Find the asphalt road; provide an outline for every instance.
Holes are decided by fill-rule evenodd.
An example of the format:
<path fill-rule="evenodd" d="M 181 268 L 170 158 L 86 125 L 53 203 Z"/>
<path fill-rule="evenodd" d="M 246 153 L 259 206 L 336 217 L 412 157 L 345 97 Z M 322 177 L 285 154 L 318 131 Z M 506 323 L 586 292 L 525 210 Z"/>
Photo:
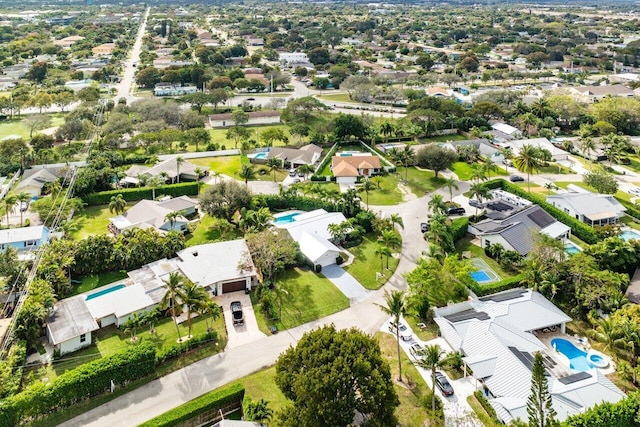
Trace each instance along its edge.
<path fill-rule="evenodd" d="M 113 101 L 117 102 L 121 98 L 125 97 L 129 103 L 134 98 L 131 94 L 132 85 L 135 77 L 136 67 L 133 66 L 139 62 L 139 61 L 142 44 L 142 40 L 145 33 L 147 20 L 150 12 L 150 8 L 147 8 L 139 28 L 136 39 L 132 48 L 130 56 L 124 63 L 124 72 L 121 80 L 117 86 L 117 91 Z"/>

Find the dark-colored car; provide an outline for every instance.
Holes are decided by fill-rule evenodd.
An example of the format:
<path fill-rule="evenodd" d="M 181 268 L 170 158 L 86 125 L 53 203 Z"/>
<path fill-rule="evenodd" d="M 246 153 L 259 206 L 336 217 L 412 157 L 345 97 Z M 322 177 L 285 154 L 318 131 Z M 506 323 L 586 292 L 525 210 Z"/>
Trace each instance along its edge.
<path fill-rule="evenodd" d="M 255 101 L 255 98 L 251 97 L 247 98 L 247 101 Z"/>
<path fill-rule="evenodd" d="M 462 207 L 451 207 L 447 209 L 447 215 L 464 215 L 466 212 L 466 210 Z"/>
<path fill-rule="evenodd" d="M 420 224 L 421 232 L 424 233 L 428 231 L 429 231 L 430 227 L 428 223 L 422 223 Z"/>
<path fill-rule="evenodd" d="M 444 396 L 451 396 L 455 393 L 454 392 L 453 388 L 446 377 L 441 373 L 436 371 L 435 375 L 436 385 L 440 390 Z"/>
<path fill-rule="evenodd" d="M 230 303 L 230 308 L 233 318 L 233 324 L 236 325 L 243 325 L 244 323 L 243 313 L 242 309 L 242 305 L 240 301 L 235 301 Z"/>
<path fill-rule="evenodd" d="M 511 182 L 523 182 L 524 180 L 524 178 L 520 176 L 516 175 L 511 175 L 509 179 L 510 179 Z"/>

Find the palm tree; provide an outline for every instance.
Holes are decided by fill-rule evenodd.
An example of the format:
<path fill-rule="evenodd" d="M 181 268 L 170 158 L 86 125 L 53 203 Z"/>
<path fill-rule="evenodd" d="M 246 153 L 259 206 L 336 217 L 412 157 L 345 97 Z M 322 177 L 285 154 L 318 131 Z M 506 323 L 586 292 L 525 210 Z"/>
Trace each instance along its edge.
<path fill-rule="evenodd" d="M 186 310 L 188 326 L 188 335 L 191 336 L 192 326 L 191 314 L 195 312 L 197 313 L 201 313 L 206 303 L 210 300 L 209 296 L 203 287 L 194 283 L 189 280 L 185 280 L 182 296 L 182 303 Z"/>
<path fill-rule="evenodd" d="M 435 403 L 436 371 L 438 367 L 442 366 L 444 361 L 443 357 L 445 353 L 440 347 L 439 345 L 435 344 L 426 347 L 421 353 L 422 358 L 418 359 L 417 365 L 425 369 L 431 370 L 432 388 L 432 411 L 435 411 Z"/>
<path fill-rule="evenodd" d="M 1 203 L 3 203 L 7 221 L 7 227 L 9 227 L 9 215 L 14 209 L 18 201 L 18 198 L 15 193 L 11 192 L 10 192 L 5 195 L 5 196 Z"/>
<path fill-rule="evenodd" d="M 278 159 L 274 157 L 267 159 L 266 167 L 267 166 L 269 170 L 269 171 L 273 173 L 273 177 L 275 183 L 276 181 L 276 173 L 280 168 L 282 162 Z"/>
<path fill-rule="evenodd" d="M 199 193 L 200 185 L 199 187 L 200 178 L 204 171 L 201 168 L 197 167 L 194 170 L 194 172 L 196 176 L 197 190 L 197 194 L 199 194 Z"/>
<path fill-rule="evenodd" d="M 268 406 L 269 402 L 268 402 L 263 399 L 260 399 L 256 401 L 250 400 L 245 409 L 247 420 L 252 421 L 258 421 L 262 426 L 272 418 L 273 412 Z"/>
<path fill-rule="evenodd" d="M 246 186 L 248 186 L 248 181 L 251 180 L 255 179 L 256 175 L 255 169 L 250 165 L 244 164 L 243 164 L 240 172 L 239 173 L 240 179 L 241 177 L 244 181 Z"/>
<path fill-rule="evenodd" d="M 207 328 L 207 332 L 211 331 L 213 327 L 213 323 L 216 319 L 220 317 L 221 313 L 220 310 L 220 306 L 212 300 L 208 299 L 207 301 L 203 303 L 200 309 L 203 315 L 207 316 L 208 315 L 211 319 L 211 325 L 210 327 L 206 317 L 205 320 Z"/>
<path fill-rule="evenodd" d="M 182 339 L 178 325 L 176 316 L 182 312 L 182 306 L 184 299 L 184 291 L 186 278 L 177 272 L 171 272 L 168 279 L 163 281 L 167 289 L 160 303 L 162 309 L 170 308 L 172 317 L 173 317 L 178 336 L 178 341 L 181 343 Z"/>
<path fill-rule="evenodd" d="M 612 352 L 615 357 L 617 353 L 617 349 L 625 344 L 622 331 L 616 320 L 611 317 L 607 318 L 599 318 L 593 322 L 595 327 L 593 330 L 588 331 L 588 335 L 595 340 L 604 344 L 604 351 L 608 350 Z"/>
<path fill-rule="evenodd" d="M 149 178 L 148 177 L 146 184 L 146 186 L 150 187 L 152 190 L 152 199 L 155 200 L 155 192 L 156 188 L 160 186 L 164 183 L 162 179 L 158 176 L 153 176 Z"/>
<path fill-rule="evenodd" d="M 408 167 L 409 165 L 413 165 L 415 161 L 415 153 L 410 145 L 406 145 L 400 153 L 401 158 L 405 168 L 405 182 L 407 182 L 408 176 Z"/>
<path fill-rule="evenodd" d="M 369 192 L 375 189 L 375 185 L 373 184 L 369 178 L 364 178 L 362 181 L 361 185 L 358 190 L 360 192 L 365 192 L 366 194 L 366 204 L 367 208 L 369 207 L 369 203 L 368 198 L 369 196 Z"/>
<path fill-rule="evenodd" d="M 315 169 L 313 166 L 314 165 L 307 164 L 303 164 L 299 166 L 298 165 L 297 171 L 303 173 L 306 180 L 307 176 L 308 178 L 308 175 L 314 173 Z"/>
<path fill-rule="evenodd" d="M 381 189 L 381 185 L 383 181 L 383 177 L 376 175 L 371 178 L 371 182 L 379 189 Z"/>
<path fill-rule="evenodd" d="M 176 168 L 177 178 L 177 182 L 180 183 L 180 168 L 181 164 L 185 162 L 185 159 L 181 156 L 177 156 L 175 160 L 176 160 Z"/>
<path fill-rule="evenodd" d="M 529 144 L 524 144 L 520 150 L 519 154 L 515 157 L 514 162 L 517 169 L 523 172 L 527 172 L 528 192 L 530 192 L 530 175 L 536 171 L 542 166 L 542 162 L 540 156 L 539 150 L 535 147 Z"/>
<path fill-rule="evenodd" d="M 580 145 L 580 150 L 585 158 L 590 159 L 590 164 L 589 169 L 591 170 L 593 164 L 593 160 L 591 160 L 590 155 L 596 149 L 596 145 L 594 140 L 589 136 L 585 136 L 587 137 L 581 138 Z"/>
<path fill-rule="evenodd" d="M 31 200 L 32 196 L 29 192 L 25 191 L 24 191 L 17 194 L 17 200 L 22 206 L 23 202 L 25 204 L 27 203 Z M 21 221 L 20 220 L 21 227 L 23 224 L 23 210 L 21 205 L 19 209 Z"/>
<path fill-rule="evenodd" d="M 447 209 L 447 207 L 443 199 L 443 196 L 439 194 L 434 194 L 431 199 L 428 203 L 428 206 L 429 210 L 435 214 L 438 213 L 445 213 Z"/>
<path fill-rule="evenodd" d="M 480 182 L 481 181 L 485 181 L 487 178 L 486 173 L 484 169 L 478 165 L 473 165 L 472 167 L 472 171 L 470 175 L 471 179 L 476 181 L 476 183 Z"/>
<path fill-rule="evenodd" d="M 379 243 L 375 250 L 375 254 L 380 256 L 380 273 L 382 274 L 384 271 L 383 256 L 384 256 L 388 253 L 389 249 L 389 248 L 380 243 Z"/>
<path fill-rule="evenodd" d="M 388 142 L 389 137 L 394 131 L 394 125 L 387 121 L 386 121 L 381 124 L 380 129 L 380 133 L 385 137 L 384 141 L 386 142 L 384 143 Z"/>
<path fill-rule="evenodd" d="M 110 200 L 109 207 L 109 211 L 118 215 L 122 214 L 125 210 L 127 204 L 122 194 L 117 194 L 116 196 L 112 196 Z"/>
<path fill-rule="evenodd" d="M 459 186 L 457 185 L 457 181 L 452 177 L 448 178 L 446 178 L 444 183 L 446 187 L 447 187 L 450 194 L 450 201 L 452 201 L 452 193 L 453 189 L 458 190 L 459 190 Z"/>
<path fill-rule="evenodd" d="M 389 247 L 393 249 L 397 248 L 401 244 L 401 240 L 398 234 L 392 230 L 383 230 L 381 234 L 378 238 L 378 241 L 382 243 L 385 246 Z"/>
<path fill-rule="evenodd" d="M 402 217 L 398 214 L 395 213 L 390 215 L 389 219 L 392 225 L 396 225 L 396 224 L 402 229 L 404 229 L 403 221 Z"/>
<path fill-rule="evenodd" d="M 175 211 L 167 213 L 164 219 L 170 222 L 171 231 L 172 229 L 173 231 L 177 217 L 181 216 L 181 213 L 178 211 Z"/>
<path fill-rule="evenodd" d="M 398 380 L 402 383 L 402 370 L 400 352 L 400 338 L 399 334 L 400 328 L 400 318 L 406 313 L 406 308 L 404 292 L 395 290 L 390 292 L 386 290 L 384 297 L 385 305 L 376 304 L 384 313 L 392 317 L 395 325 L 396 339 L 397 346 L 398 366 L 399 371 Z"/>
<path fill-rule="evenodd" d="M 381 245 L 379 249 L 381 256 L 385 256 L 386 262 L 386 269 L 389 270 L 389 259 L 393 254 L 392 249 L 385 245 Z"/>
<path fill-rule="evenodd" d="M 470 198 L 478 200 L 479 204 L 483 202 L 483 200 L 492 198 L 490 191 L 487 187 L 481 184 L 477 183 L 470 186 Z M 477 216 L 478 207 L 476 205 L 476 211 L 475 216 Z"/>

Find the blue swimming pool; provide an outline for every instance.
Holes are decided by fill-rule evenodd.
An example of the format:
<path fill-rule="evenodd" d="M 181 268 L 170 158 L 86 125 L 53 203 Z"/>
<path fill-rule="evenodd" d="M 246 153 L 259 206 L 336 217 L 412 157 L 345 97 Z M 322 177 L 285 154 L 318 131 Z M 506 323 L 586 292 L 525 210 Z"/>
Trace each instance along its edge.
<path fill-rule="evenodd" d="M 587 358 L 587 353 L 581 350 L 568 340 L 561 338 L 555 338 L 551 340 L 551 346 L 556 350 L 566 356 L 569 360 L 571 369 L 580 372 L 582 372 L 593 368 L 594 366 L 590 364 Z"/>
<path fill-rule="evenodd" d="M 486 282 L 491 280 L 490 276 L 485 272 L 485 271 L 482 270 L 478 271 L 469 273 L 472 278 L 473 279 L 477 282 L 479 283 Z"/>
<path fill-rule="evenodd" d="M 573 255 L 578 253 L 581 252 L 580 248 L 575 245 L 575 244 L 569 242 L 565 244 L 565 252 L 570 255 Z"/>
<path fill-rule="evenodd" d="M 301 214 L 298 212 L 293 212 L 286 215 L 280 216 L 275 218 L 274 221 L 275 224 L 285 224 L 289 223 L 294 222 L 294 218 Z"/>
<path fill-rule="evenodd" d="M 633 239 L 640 240 L 640 234 L 637 233 L 637 232 L 630 230 L 624 230 L 620 235 L 620 236 L 622 239 L 627 241 Z"/>
<path fill-rule="evenodd" d="M 268 153 L 266 152 L 258 152 L 260 153 L 256 153 L 254 157 L 256 159 L 267 159 L 267 157 Z"/>
<path fill-rule="evenodd" d="M 118 284 L 118 285 L 99 291 L 89 295 L 85 298 L 86 301 L 94 299 L 104 295 L 126 287 L 126 285 L 124 284 Z"/>

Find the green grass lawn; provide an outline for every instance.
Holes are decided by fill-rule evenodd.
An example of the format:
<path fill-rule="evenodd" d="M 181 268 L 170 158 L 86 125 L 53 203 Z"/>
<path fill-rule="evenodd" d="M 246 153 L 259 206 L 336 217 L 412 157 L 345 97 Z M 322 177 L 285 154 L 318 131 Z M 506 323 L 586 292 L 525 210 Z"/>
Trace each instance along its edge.
<path fill-rule="evenodd" d="M 260 136 L 262 133 L 269 129 L 276 128 L 282 129 L 284 133 L 289 139 L 289 143 L 290 145 L 298 143 L 298 139 L 291 136 L 288 125 L 280 124 L 279 125 L 257 126 L 247 126 L 250 136 L 248 137 L 258 142 L 258 144 L 262 144 L 263 142 Z M 226 134 L 229 128 L 217 128 L 215 129 L 210 129 L 209 132 L 211 136 L 211 142 L 223 145 L 228 149 L 232 149 L 236 148 L 233 139 L 227 139 Z M 285 144 L 281 141 L 274 141 L 273 146 L 284 146 Z"/>
<path fill-rule="evenodd" d="M 568 168 L 557 163 L 551 163 L 547 166 L 544 166 L 537 170 L 537 173 L 560 174 L 574 174 L 575 172 L 569 168 Z"/>
<path fill-rule="evenodd" d="M 444 179 L 440 176 L 436 179 L 434 172 L 427 170 L 421 170 L 414 167 L 409 167 L 407 172 L 404 167 L 397 168 L 398 178 L 405 180 L 405 171 L 407 178 L 407 185 L 416 196 L 420 197 L 441 187 L 444 185 Z"/>
<path fill-rule="evenodd" d="M 353 263 L 343 268 L 361 284 L 366 288 L 374 290 L 380 288 L 393 273 L 397 267 L 399 260 L 393 257 L 389 257 L 388 261 L 389 269 L 386 269 L 387 263 L 386 257 L 383 257 L 382 263 L 385 269 L 384 271 L 385 279 L 376 280 L 376 273 L 380 271 L 380 256 L 375 253 L 378 246 L 377 237 L 374 233 L 369 233 L 364 236 L 361 244 L 348 249 L 355 257 Z M 399 247 L 396 251 L 400 251 Z"/>
<path fill-rule="evenodd" d="M 73 221 L 78 226 L 77 230 L 71 233 L 71 238 L 79 240 L 92 235 L 107 234 L 108 232 L 107 227 L 109 223 L 109 219 L 116 216 L 115 214 L 109 211 L 108 205 L 100 205 L 98 206 L 92 206 L 84 208 L 81 212 L 74 216 Z M 128 209 L 138 202 L 130 202 L 126 204 Z"/>
<path fill-rule="evenodd" d="M 220 220 L 207 215 L 205 215 L 198 223 L 194 231 L 187 236 L 186 241 L 186 246 L 192 246 L 210 242 L 216 242 L 226 240 L 232 240 L 241 237 L 243 234 L 236 229 L 231 230 L 228 234 L 222 235 L 216 225 Z"/>
<path fill-rule="evenodd" d="M 256 180 L 261 181 L 274 181 L 274 174 L 266 165 L 256 164 L 253 166 L 256 172 Z M 275 182 L 282 182 L 286 178 L 288 174 L 288 170 L 282 169 L 277 169 L 275 172 Z"/>
<path fill-rule="evenodd" d="M 449 169 L 458 176 L 459 180 L 463 181 L 467 181 L 471 179 L 471 175 L 473 171 L 473 169 L 471 165 L 465 162 L 458 161 L 453 163 Z"/>
<path fill-rule="evenodd" d="M 90 291 L 99 287 L 110 284 L 128 277 L 126 271 L 118 271 L 116 272 L 109 272 L 97 275 L 87 276 L 82 279 L 82 283 L 75 287 L 74 287 L 72 295 L 75 295 Z"/>
<path fill-rule="evenodd" d="M 401 203 L 403 199 L 403 194 L 398 187 L 398 178 L 394 175 L 384 176 L 379 189 L 377 187 L 372 191 L 369 192 L 368 197 L 368 205 L 395 205 Z M 367 195 L 364 191 L 360 192 L 360 197 L 363 202 L 367 203 Z"/>
<path fill-rule="evenodd" d="M 484 249 L 471 243 L 471 237 L 465 237 L 465 238 L 457 242 L 456 247 L 457 252 L 461 254 L 463 251 L 467 251 L 471 252 L 472 259 L 476 257 L 481 258 L 499 275 L 501 279 L 505 279 L 513 276 L 517 274 L 516 272 L 509 271 L 505 269 L 497 262 L 493 259 L 485 255 Z"/>
<path fill-rule="evenodd" d="M 349 307 L 349 299 L 326 278 L 309 270 L 296 267 L 287 271 L 281 276 L 275 279 L 282 299 L 281 310 L 281 319 L 276 321 L 267 317 L 261 310 L 261 305 L 254 292 L 251 296 L 260 330 L 266 334 L 270 334 L 270 326 L 276 326 L 280 330 L 288 329 L 326 316 Z M 280 305 L 276 295 L 276 305 Z"/>
<path fill-rule="evenodd" d="M 467 401 L 471 407 L 473 409 L 474 413 L 481 422 L 485 427 L 498 427 L 503 426 L 503 424 L 495 422 L 480 403 L 474 394 L 467 397 Z"/>
<path fill-rule="evenodd" d="M 274 414 L 291 404 L 292 402 L 288 400 L 277 386 L 275 382 L 275 376 L 276 374 L 275 365 L 242 378 L 238 381 L 245 387 L 245 397 L 249 397 L 253 400 L 263 399 L 269 403 L 269 408 L 273 410 Z"/>
<path fill-rule="evenodd" d="M 420 139 L 421 144 L 422 143 L 439 142 L 458 141 L 465 140 L 469 139 L 462 135 L 458 134 L 453 134 L 449 135 L 440 135 L 432 136 L 428 138 Z"/>
<path fill-rule="evenodd" d="M 208 167 L 210 171 L 214 171 L 220 174 L 223 174 L 237 179 L 237 174 L 241 169 L 241 165 L 243 164 L 242 157 L 243 156 L 238 155 L 234 156 L 210 157 L 195 159 L 189 159 L 190 162 L 196 165 Z"/>
<path fill-rule="evenodd" d="M 355 102 L 357 101 L 353 101 L 349 96 L 348 93 L 338 93 L 334 94 L 323 94 L 318 96 L 318 98 L 323 99 L 328 101 L 343 102 Z"/>
<path fill-rule="evenodd" d="M 24 139 L 28 141 L 30 132 L 28 127 L 24 123 L 22 118 L 17 118 L 19 119 L 8 120 L 0 122 L 0 136 L 5 137 L 9 135 L 18 135 Z M 60 126 L 64 123 L 64 115 L 59 113 L 54 114 L 49 114 L 51 122 L 49 127 L 53 127 Z M 35 130 L 33 134 L 37 133 Z"/>

